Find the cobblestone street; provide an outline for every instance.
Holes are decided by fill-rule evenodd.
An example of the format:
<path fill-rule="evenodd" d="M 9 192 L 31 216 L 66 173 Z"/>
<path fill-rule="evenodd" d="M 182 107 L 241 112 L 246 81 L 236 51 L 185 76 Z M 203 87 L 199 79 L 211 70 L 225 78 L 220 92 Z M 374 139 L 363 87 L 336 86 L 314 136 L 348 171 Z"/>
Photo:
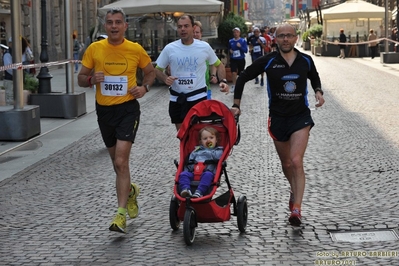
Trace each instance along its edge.
<path fill-rule="evenodd" d="M 297 229 L 288 225 L 288 207 L 289 189 L 272 141 L 267 132 L 267 91 L 251 82 L 247 83 L 241 105 L 242 113 L 240 118 L 241 140 L 228 158 L 227 171 L 236 196 L 246 195 L 248 202 L 248 218 L 247 233 L 239 234 L 236 217 L 225 223 L 200 223 L 193 246 L 186 246 L 181 229 L 174 233 L 169 224 L 169 207 L 176 168 L 173 162 L 179 155 L 179 142 L 168 115 L 169 91 L 164 87 L 153 87 L 151 93 L 140 100 L 142 113 L 139 130 L 131 155 L 132 181 L 138 183 L 141 189 L 139 200 L 141 212 L 137 219 L 128 220 L 127 235 L 108 231 L 116 205 L 115 178 L 111 163 L 98 129 L 92 130 L 74 142 L 33 164 L 23 167 L 11 177 L 0 181 L 0 265 L 288 265 L 370 265 L 399 265 L 399 241 L 378 241 L 334 242 L 329 232 L 356 232 L 360 230 L 373 231 L 392 228 L 398 233 L 399 157 L 398 90 L 399 68 L 383 68 L 370 59 L 325 57 L 314 57 L 321 78 L 326 102 L 324 106 L 311 112 L 316 126 L 312 129 L 305 159 L 306 187 L 303 206 L 303 225 Z M 233 94 L 225 95 L 214 86 L 213 98 L 232 106 Z M 1 156 L 0 168 L 4 170 L 17 151 L 12 151 Z M 309 99 L 314 107 L 314 92 L 310 89 Z M 78 122 L 72 122 L 64 127 L 72 128 Z"/>

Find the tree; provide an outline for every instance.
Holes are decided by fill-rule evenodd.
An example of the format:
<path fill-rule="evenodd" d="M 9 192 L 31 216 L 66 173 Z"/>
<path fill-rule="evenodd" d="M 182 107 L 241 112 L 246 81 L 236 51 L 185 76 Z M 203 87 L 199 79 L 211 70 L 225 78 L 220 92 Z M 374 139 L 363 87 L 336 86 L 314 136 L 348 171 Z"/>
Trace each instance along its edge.
<path fill-rule="evenodd" d="M 242 17 L 231 12 L 232 13 L 227 14 L 224 19 L 220 24 L 218 28 L 218 38 L 221 43 L 227 47 L 228 46 L 228 42 L 232 37 L 233 39 L 233 29 L 236 27 L 240 28 L 241 34 L 246 33 L 247 33 L 248 29 L 245 23 L 245 19 Z"/>
<path fill-rule="evenodd" d="M 245 19 L 242 17 L 233 13 L 234 12 L 231 12 L 225 16 L 223 21 L 219 24 L 218 31 L 218 39 L 222 47 L 224 47 L 225 54 L 228 55 L 228 43 L 230 39 L 234 37 L 233 34 L 233 29 L 236 27 L 240 28 L 241 34 L 247 33 L 248 29 L 245 23 Z M 226 61 L 226 67 L 230 66 L 229 65 L 229 56 L 227 56 Z"/>

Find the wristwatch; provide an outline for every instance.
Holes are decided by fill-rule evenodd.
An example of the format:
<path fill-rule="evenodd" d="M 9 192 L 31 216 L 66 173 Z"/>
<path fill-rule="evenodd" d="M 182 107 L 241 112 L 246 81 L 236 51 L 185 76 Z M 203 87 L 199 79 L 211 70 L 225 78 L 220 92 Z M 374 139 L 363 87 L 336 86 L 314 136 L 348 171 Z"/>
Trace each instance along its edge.
<path fill-rule="evenodd" d="M 148 93 L 150 90 L 150 86 L 147 84 L 142 86 L 146 87 L 145 88 Z"/>

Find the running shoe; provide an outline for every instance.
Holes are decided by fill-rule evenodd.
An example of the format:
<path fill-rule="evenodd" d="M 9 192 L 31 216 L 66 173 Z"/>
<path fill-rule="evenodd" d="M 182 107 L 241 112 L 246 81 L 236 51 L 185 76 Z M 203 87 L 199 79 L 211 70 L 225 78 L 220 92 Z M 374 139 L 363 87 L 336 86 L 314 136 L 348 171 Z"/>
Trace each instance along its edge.
<path fill-rule="evenodd" d="M 198 190 L 196 190 L 193 196 L 193 198 L 198 198 L 203 197 L 202 193 Z"/>
<path fill-rule="evenodd" d="M 297 208 L 294 208 L 291 213 L 291 214 L 289 218 L 289 223 L 293 226 L 300 226 L 301 224 L 301 210 Z"/>
<path fill-rule="evenodd" d="M 290 191 L 289 206 L 289 210 L 291 211 L 293 210 L 294 200 L 294 195 L 292 191 Z"/>
<path fill-rule="evenodd" d="M 264 84 L 264 80 L 265 79 L 261 78 L 260 86 L 262 86 L 263 88 Z"/>
<path fill-rule="evenodd" d="M 122 233 L 126 233 L 126 216 L 121 214 L 117 213 L 114 218 L 109 228 L 110 231 L 113 231 Z"/>
<path fill-rule="evenodd" d="M 131 191 L 129 195 L 129 197 L 127 201 L 127 211 L 130 218 L 136 218 L 139 214 L 139 208 L 137 200 L 137 198 L 140 192 L 140 190 L 137 184 L 133 183 L 131 183 Z"/>

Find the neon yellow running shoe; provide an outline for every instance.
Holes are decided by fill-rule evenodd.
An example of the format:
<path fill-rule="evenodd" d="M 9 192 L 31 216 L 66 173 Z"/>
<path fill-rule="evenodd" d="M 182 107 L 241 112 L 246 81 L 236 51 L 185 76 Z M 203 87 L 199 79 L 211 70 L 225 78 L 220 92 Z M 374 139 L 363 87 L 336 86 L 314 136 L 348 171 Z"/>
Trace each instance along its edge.
<path fill-rule="evenodd" d="M 110 231 L 114 231 L 122 233 L 126 233 L 126 216 L 121 214 L 117 213 L 114 218 L 109 228 Z"/>
<path fill-rule="evenodd" d="M 130 218 L 136 218 L 139 214 L 139 208 L 137 200 L 137 198 L 140 192 L 140 190 L 137 184 L 133 183 L 131 183 L 131 187 L 132 191 L 130 192 L 129 197 L 127 201 L 127 211 Z"/>

